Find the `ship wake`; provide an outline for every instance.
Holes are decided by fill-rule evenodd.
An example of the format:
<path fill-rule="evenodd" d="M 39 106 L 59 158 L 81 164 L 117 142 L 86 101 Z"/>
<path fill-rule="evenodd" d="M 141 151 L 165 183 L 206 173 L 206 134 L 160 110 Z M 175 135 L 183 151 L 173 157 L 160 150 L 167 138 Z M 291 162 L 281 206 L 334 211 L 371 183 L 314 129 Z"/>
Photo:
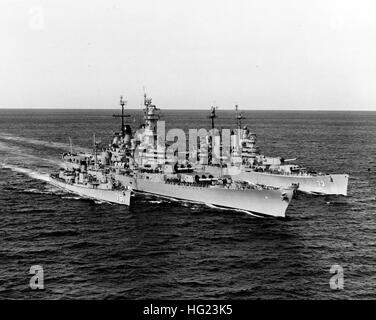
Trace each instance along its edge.
<path fill-rule="evenodd" d="M 69 150 L 70 146 L 68 143 L 64 143 L 51 141 L 48 141 L 36 139 L 17 136 L 6 133 L 0 133 L 0 139 L 4 141 L 19 143 L 23 143 L 40 146 L 64 150 Z M 81 152 L 89 152 L 92 151 L 88 148 L 79 147 L 75 146 L 75 150 Z"/>
<path fill-rule="evenodd" d="M 20 167 L 13 165 L 5 163 L 0 163 L 0 168 L 10 169 L 11 171 L 24 174 L 30 177 L 31 178 L 39 180 L 46 182 L 50 182 L 50 179 L 49 174 L 36 171 L 26 168 Z"/>

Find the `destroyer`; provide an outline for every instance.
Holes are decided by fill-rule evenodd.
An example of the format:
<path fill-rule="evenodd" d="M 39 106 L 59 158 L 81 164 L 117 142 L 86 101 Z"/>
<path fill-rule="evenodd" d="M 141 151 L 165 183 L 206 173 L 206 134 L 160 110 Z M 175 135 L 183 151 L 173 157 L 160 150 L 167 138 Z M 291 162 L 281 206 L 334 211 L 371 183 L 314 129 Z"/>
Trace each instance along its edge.
<path fill-rule="evenodd" d="M 65 168 L 61 168 L 58 174 L 54 174 L 50 175 L 50 183 L 66 191 L 77 194 L 85 198 L 124 205 L 130 205 L 131 195 L 131 188 L 127 185 L 121 185 L 115 181 L 113 177 L 110 175 L 108 170 L 100 168 L 97 160 L 96 149 L 96 144 L 94 139 L 95 150 L 93 156 L 88 155 L 76 157 L 72 151 L 63 155 L 63 159 L 65 163 Z"/>

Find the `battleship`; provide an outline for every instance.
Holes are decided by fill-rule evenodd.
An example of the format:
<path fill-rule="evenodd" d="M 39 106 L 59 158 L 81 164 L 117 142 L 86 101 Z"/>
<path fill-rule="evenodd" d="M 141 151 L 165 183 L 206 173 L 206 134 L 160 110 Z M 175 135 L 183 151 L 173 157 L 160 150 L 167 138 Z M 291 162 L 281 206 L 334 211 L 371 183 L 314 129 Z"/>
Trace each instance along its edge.
<path fill-rule="evenodd" d="M 73 153 L 72 148 L 70 153 L 63 154 L 64 166 L 60 168 L 59 173 L 53 174 L 50 175 L 49 183 L 61 189 L 78 195 L 84 198 L 91 199 L 97 201 L 130 206 L 132 189 L 127 185 L 117 183 L 107 170 L 99 167 L 96 150 L 96 143 L 94 137 L 94 155 L 82 154 L 77 154 Z"/>
<path fill-rule="evenodd" d="M 114 116 L 122 118 L 121 131 L 114 134 L 111 143 L 102 152 L 99 159 L 99 166 L 108 170 L 115 181 L 126 187 L 130 187 L 134 192 L 151 194 L 155 196 L 169 198 L 250 212 L 260 215 L 279 217 L 284 217 L 287 209 L 293 197 L 294 189 L 289 187 L 283 188 L 268 187 L 243 181 L 235 181 L 229 176 L 214 176 L 208 173 L 197 173 L 191 165 L 178 165 L 177 161 L 172 161 L 166 158 L 165 146 L 158 146 L 156 128 L 159 117 L 157 113 L 157 108 L 145 94 L 144 99 L 144 123 L 141 131 L 133 135 L 131 127 L 124 124 L 124 110 L 125 102 L 121 97 L 122 114 Z M 65 154 L 64 159 L 68 166 L 72 166 L 72 154 Z"/>
<path fill-rule="evenodd" d="M 228 166 L 221 167 L 210 164 L 203 169 L 214 175 L 218 175 L 221 172 L 228 175 L 237 180 L 248 181 L 249 183 L 260 184 L 277 187 L 284 188 L 292 186 L 297 188 L 299 191 L 313 194 L 338 195 L 342 195 L 347 196 L 347 192 L 349 175 L 345 174 L 333 174 L 319 173 L 305 169 L 293 163 L 297 159 L 285 159 L 281 157 L 268 157 L 260 153 L 260 149 L 257 145 L 257 135 L 249 131 L 246 126 L 242 127 L 241 120 L 244 118 L 238 110 L 238 106 L 235 106 L 237 123 L 237 128 L 231 138 L 231 150 L 232 154 L 231 161 Z M 214 128 L 213 119 L 216 117 L 214 108 L 211 112 L 212 124 Z M 218 135 L 215 142 L 220 143 L 220 139 Z"/>

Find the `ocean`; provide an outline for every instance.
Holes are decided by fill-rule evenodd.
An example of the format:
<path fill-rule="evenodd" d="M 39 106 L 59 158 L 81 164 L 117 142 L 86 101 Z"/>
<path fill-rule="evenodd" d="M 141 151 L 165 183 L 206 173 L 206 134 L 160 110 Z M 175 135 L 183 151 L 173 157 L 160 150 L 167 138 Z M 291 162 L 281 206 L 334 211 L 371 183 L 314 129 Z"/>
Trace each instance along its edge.
<path fill-rule="evenodd" d="M 22 110 L 0 109 L 0 299 L 367 299 L 376 298 L 376 174 L 376 112 L 268 111 L 244 111 L 244 123 L 258 135 L 258 144 L 265 155 L 297 158 L 299 164 L 319 172 L 350 174 L 348 196 L 320 196 L 298 193 L 288 209 L 284 219 L 260 218 L 246 213 L 138 194 L 133 198 L 131 207 L 97 203 L 61 191 L 47 184 L 48 175 L 56 170 L 60 162 L 61 153 L 69 151 L 69 136 L 76 150 L 91 149 L 93 132 L 104 143 L 109 142 L 113 133 L 121 128 L 119 120 L 110 116 L 118 110 Z M 167 129 L 174 127 L 183 129 L 211 127 L 207 111 L 179 110 L 161 110 L 161 119 L 166 121 Z M 34 265 L 42 265 L 44 273 L 44 290 L 31 290 L 29 269 Z M 330 267 L 339 264 L 343 269 L 345 287 L 341 290 L 333 290 L 329 284 L 331 278 Z M 236 126 L 234 112 L 218 110 L 217 128 L 232 128 Z M 142 122 L 142 110 L 130 110 L 130 124 L 135 128 Z"/>

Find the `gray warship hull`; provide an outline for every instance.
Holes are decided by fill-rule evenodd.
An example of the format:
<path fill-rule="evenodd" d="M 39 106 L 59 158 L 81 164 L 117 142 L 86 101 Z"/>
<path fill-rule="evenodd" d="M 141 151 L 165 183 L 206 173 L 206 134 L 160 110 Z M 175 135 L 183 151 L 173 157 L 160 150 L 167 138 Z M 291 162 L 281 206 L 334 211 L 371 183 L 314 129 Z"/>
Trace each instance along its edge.
<path fill-rule="evenodd" d="M 289 175 L 282 175 L 265 173 L 255 172 L 244 172 L 237 176 L 233 176 L 252 183 L 256 183 L 274 186 L 277 187 L 287 187 L 293 184 L 299 184 L 298 190 L 308 193 L 335 195 L 342 195 L 347 196 L 348 180 L 348 175 L 342 174 L 318 175 L 311 176 Z"/>
<path fill-rule="evenodd" d="M 159 196 L 201 203 L 251 212 L 262 215 L 278 217 L 285 217 L 285 213 L 290 202 L 293 196 L 293 189 L 288 189 L 284 190 L 252 189 L 237 190 L 218 187 L 202 187 L 165 183 L 156 179 L 150 179 L 137 178 L 119 174 L 115 174 L 115 179 L 125 185 L 131 185 L 133 190 L 153 194 Z"/>
<path fill-rule="evenodd" d="M 50 183 L 55 186 L 64 190 L 78 195 L 82 197 L 98 201 L 108 202 L 123 205 L 130 205 L 131 194 L 131 190 L 109 190 L 103 189 L 89 188 L 75 184 L 66 183 L 60 180 L 50 176 Z"/>
<path fill-rule="evenodd" d="M 236 180 L 242 180 L 251 183 L 283 188 L 291 187 L 294 184 L 299 185 L 298 190 L 303 192 L 310 193 L 333 195 L 342 195 L 347 196 L 348 182 L 349 175 L 343 174 L 312 175 L 282 174 L 274 174 L 270 173 L 240 170 L 233 170 L 229 169 L 224 173 L 231 175 Z M 219 174 L 220 170 L 217 168 L 208 166 L 205 170 L 213 174 Z"/>

